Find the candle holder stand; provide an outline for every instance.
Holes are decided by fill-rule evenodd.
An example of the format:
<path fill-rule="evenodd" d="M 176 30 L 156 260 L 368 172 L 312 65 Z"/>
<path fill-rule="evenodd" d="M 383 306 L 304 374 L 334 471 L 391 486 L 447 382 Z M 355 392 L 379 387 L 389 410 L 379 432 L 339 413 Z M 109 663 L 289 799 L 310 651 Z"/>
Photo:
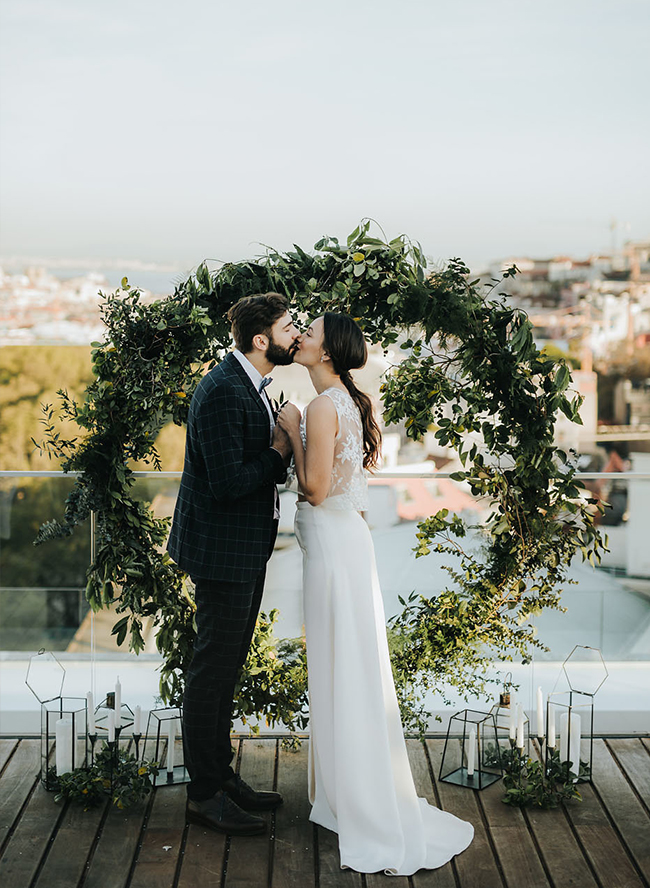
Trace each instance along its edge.
<path fill-rule="evenodd" d="M 159 763 L 159 773 L 153 776 L 154 786 L 172 785 L 189 782 L 189 776 L 183 760 L 178 761 L 176 738 L 182 736 L 182 713 L 178 707 L 150 710 L 147 726 L 146 739 L 155 736 L 155 748 L 153 760 Z M 165 763 L 161 763 L 164 753 Z"/>
<path fill-rule="evenodd" d="M 572 778 L 574 783 L 591 782 L 592 775 L 594 722 L 594 697 L 609 675 L 600 650 L 588 646 L 576 645 L 563 664 L 562 670 L 569 688 L 549 694 L 546 715 L 546 741 L 544 745 L 544 764 L 546 774 L 560 776 L 568 783 Z"/>
<path fill-rule="evenodd" d="M 95 709 L 95 721 L 96 731 L 103 739 L 107 739 L 108 731 L 109 711 L 114 711 L 115 696 L 113 692 L 109 692 L 104 700 Z M 120 714 L 120 725 L 115 727 L 115 737 L 118 742 L 123 730 L 132 726 L 134 722 L 134 714 L 130 707 L 125 703 L 121 703 Z"/>
<path fill-rule="evenodd" d="M 495 714 L 466 709 L 451 717 L 448 728 L 439 775 L 439 780 L 480 790 L 499 780 L 503 775 Z M 474 758 L 471 737 L 473 731 L 475 736 L 476 760 L 470 761 Z"/>
<path fill-rule="evenodd" d="M 517 702 L 511 694 L 507 694 L 507 702 L 502 702 L 505 695 L 502 694 L 499 701 L 492 706 L 489 713 L 494 716 L 497 731 L 498 745 L 500 750 L 508 750 L 516 744 L 510 735 L 511 715 L 511 710 L 515 707 Z M 524 735 L 524 745 L 523 750 L 529 755 L 530 743 L 530 725 L 528 717 L 524 711 L 523 715 Z"/>
<path fill-rule="evenodd" d="M 25 682 L 39 702 L 41 710 L 41 756 L 40 779 L 47 791 L 57 788 L 57 776 L 80 767 L 86 767 L 88 762 L 87 707 L 86 698 L 63 696 L 65 669 L 52 653 L 42 650 L 30 659 Z M 54 764 L 49 763 L 54 743 Z"/>

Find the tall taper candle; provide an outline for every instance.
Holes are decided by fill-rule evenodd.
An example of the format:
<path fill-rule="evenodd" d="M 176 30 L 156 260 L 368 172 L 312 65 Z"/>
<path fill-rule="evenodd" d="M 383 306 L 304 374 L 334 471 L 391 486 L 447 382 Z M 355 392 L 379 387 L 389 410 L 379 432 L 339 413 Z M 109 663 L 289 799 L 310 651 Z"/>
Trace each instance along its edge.
<path fill-rule="evenodd" d="M 118 674 L 117 680 L 115 686 L 115 727 L 120 729 L 121 725 L 121 685 L 120 680 Z"/>
<path fill-rule="evenodd" d="M 516 730 L 517 726 L 516 715 L 516 703 L 515 699 L 514 694 L 511 694 L 509 714 L 509 736 L 510 740 L 515 741 L 516 737 Z"/>
<path fill-rule="evenodd" d="M 516 740 L 516 745 L 518 749 L 523 749 L 524 745 L 524 719 L 523 704 L 519 703 L 517 705 L 517 717 Z"/>
<path fill-rule="evenodd" d="M 468 777 L 473 776 L 474 772 L 476 748 L 476 730 L 473 726 L 469 735 L 467 758 L 467 771 Z"/>
<path fill-rule="evenodd" d="M 168 734 L 167 757 L 167 764 L 166 768 L 168 773 L 172 773 L 174 768 L 174 747 L 176 730 L 175 732 L 175 719 L 171 717 L 168 721 Z"/>
<path fill-rule="evenodd" d="M 133 733 L 137 735 L 141 734 L 141 707 L 138 703 L 135 708 L 134 718 Z"/>
<path fill-rule="evenodd" d="M 563 712 L 560 718 L 560 761 L 564 762 L 568 760 L 571 762 L 571 772 L 578 775 L 579 771 L 581 734 L 581 721 L 580 716 L 576 713 L 572 711 L 569 722 L 569 712 Z M 570 723 L 570 739 L 569 736 L 569 725 Z"/>
<path fill-rule="evenodd" d="M 86 695 L 87 701 L 87 729 L 89 734 L 95 734 L 95 723 L 94 704 L 94 700 L 92 691 L 88 691 Z"/>
<path fill-rule="evenodd" d="M 113 743 L 115 740 L 115 714 L 113 710 L 108 710 L 107 720 L 108 736 L 108 742 Z"/>
<path fill-rule="evenodd" d="M 537 734 L 538 738 L 544 738 L 544 725 L 543 702 L 543 698 L 541 686 L 537 690 L 537 709 L 536 713 L 537 717 Z"/>
<path fill-rule="evenodd" d="M 555 708 L 550 701 L 550 696 L 549 694 L 548 717 L 547 733 L 548 731 L 547 744 L 548 748 L 554 749 L 556 744 Z"/>

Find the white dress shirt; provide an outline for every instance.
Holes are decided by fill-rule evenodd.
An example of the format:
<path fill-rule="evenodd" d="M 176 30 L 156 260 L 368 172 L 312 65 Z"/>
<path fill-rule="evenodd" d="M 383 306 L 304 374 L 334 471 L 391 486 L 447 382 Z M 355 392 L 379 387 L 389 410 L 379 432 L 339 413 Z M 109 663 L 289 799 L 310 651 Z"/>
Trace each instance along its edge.
<path fill-rule="evenodd" d="M 260 392 L 260 384 L 264 378 L 253 364 L 249 361 L 247 357 L 237 349 L 233 349 L 233 353 L 251 380 L 257 392 L 269 415 L 270 423 L 270 436 L 269 443 L 271 443 L 275 426 L 275 421 L 270 401 L 265 389 Z M 274 504 L 274 518 L 280 519 L 279 500 L 278 493 L 276 488 Z"/>

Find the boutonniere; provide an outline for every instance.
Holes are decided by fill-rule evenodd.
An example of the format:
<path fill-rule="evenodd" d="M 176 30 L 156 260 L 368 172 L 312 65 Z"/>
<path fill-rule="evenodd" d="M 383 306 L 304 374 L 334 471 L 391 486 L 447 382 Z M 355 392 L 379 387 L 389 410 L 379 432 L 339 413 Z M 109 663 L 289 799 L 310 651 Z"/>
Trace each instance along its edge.
<path fill-rule="evenodd" d="M 270 400 L 271 408 L 274 420 L 276 421 L 280 410 L 285 402 L 284 392 L 280 391 L 279 399 L 271 398 Z"/>

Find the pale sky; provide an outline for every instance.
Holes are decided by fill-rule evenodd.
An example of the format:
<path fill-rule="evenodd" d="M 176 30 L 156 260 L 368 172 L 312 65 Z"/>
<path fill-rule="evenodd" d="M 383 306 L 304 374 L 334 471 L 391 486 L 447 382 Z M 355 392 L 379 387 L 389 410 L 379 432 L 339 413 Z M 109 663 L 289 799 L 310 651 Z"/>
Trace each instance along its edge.
<path fill-rule="evenodd" d="M 611 246 L 610 221 L 619 221 L 618 240 L 650 238 L 650 90 L 650 2 L 646 0 L 393 0 L 247 0 L 102 0 L 1 0 L 0 256 L 129 258 L 194 266 L 204 258 L 234 260 L 258 255 L 260 242 L 285 250 L 294 241 L 308 250 L 323 233 L 344 237 L 364 215 L 377 220 L 390 238 L 405 231 L 438 261 L 457 255 L 474 264 L 508 255 L 587 254 Z"/>

